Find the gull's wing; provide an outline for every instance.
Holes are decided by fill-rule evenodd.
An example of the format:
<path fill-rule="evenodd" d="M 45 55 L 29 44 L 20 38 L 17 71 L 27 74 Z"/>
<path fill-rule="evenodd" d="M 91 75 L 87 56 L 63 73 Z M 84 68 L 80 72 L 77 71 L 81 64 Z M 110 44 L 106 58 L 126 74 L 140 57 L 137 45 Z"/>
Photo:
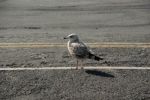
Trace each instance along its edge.
<path fill-rule="evenodd" d="M 80 42 L 78 43 L 71 43 L 70 50 L 71 52 L 70 53 L 76 57 L 79 58 L 86 58 L 93 59 L 99 61 L 99 60 L 103 60 L 104 59 L 97 56 L 92 52 L 91 51 L 84 43 Z"/>
<path fill-rule="evenodd" d="M 89 46 L 82 42 L 84 46 L 85 45 L 86 46 L 89 52 L 89 53 L 94 54 L 94 53 Z"/>

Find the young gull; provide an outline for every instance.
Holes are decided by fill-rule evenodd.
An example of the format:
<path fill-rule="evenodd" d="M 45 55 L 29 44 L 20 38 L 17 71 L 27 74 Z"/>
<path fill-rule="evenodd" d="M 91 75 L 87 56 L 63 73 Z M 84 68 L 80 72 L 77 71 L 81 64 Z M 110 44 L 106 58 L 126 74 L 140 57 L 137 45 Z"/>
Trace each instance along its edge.
<path fill-rule="evenodd" d="M 78 69 L 78 64 L 79 60 L 83 62 L 83 60 L 87 58 L 89 59 L 98 60 L 96 61 L 103 60 L 103 58 L 101 58 L 95 55 L 83 42 L 79 39 L 78 35 L 77 35 L 73 33 L 67 36 L 63 38 L 65 39 L 69 39 L 69 40 L 67 44 L 68 50 L 71 56 L 77 59 L 77 64 L 76 69 Z M 83 66 L 80 67 L 83 68 Z"/>

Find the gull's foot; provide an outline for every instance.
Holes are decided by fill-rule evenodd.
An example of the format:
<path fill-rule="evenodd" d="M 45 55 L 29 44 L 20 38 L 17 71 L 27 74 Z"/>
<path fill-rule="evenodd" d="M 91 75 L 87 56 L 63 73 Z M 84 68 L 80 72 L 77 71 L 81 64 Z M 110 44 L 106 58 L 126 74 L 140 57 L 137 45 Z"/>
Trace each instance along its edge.
<path fill-rule="evenodd" d="M 78 67 L 74 68 L 77 70 L 78 70 Z"/>
<path fill-rule="evenodd" d="M 81 70 L 85 69 L 83 68 L 85 67 L 81 67 Z"/>

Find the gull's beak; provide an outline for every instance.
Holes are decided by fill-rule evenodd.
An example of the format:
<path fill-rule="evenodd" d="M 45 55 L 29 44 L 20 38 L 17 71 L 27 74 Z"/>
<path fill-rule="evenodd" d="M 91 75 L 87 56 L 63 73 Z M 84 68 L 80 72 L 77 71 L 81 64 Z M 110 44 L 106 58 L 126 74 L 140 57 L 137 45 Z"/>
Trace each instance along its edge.
<path fill-rule="evenodd" d="M 68 37 L 64 37 L 64 39 L 68 39 Z"/>

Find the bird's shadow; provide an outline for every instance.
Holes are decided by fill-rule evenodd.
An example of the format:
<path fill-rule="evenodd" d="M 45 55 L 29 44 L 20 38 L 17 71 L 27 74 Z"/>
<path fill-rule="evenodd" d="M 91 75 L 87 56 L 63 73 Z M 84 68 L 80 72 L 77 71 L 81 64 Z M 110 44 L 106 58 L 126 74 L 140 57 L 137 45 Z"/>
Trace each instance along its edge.
<path fill-rule="evenodd" d="M 115 76 L 111 74 L 104 72 L 96 70 L 86 70 L 85 72 L 88 74 L 99 76 L 104 77 L 109 77 L 114 78 Z"/>

